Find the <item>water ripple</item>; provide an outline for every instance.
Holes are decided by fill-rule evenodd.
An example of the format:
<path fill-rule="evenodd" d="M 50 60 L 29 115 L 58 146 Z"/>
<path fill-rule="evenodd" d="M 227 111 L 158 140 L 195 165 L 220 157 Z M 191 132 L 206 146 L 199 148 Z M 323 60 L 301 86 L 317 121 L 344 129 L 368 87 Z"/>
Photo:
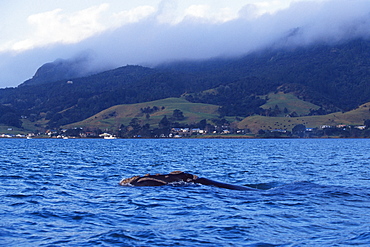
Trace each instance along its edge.
<path fill-rule="evenodd" d="M 205 246 L 319 246 L 370 245 L 370 229 L 367 222 L 370 217 L 370 183 L 368 165 L 370 158 L 370 140 L 115 140 L 111 142 L 104 140 L 33 140 L 1 140 L 0 159 L 0 195 L 2 202 L 0 213 L 0 245 L 7 246 Z M 195 184 L 178 184 L 160 187 L 122 187 L 117 184 L 121 178 L 150 173 L 166 173 L 174 170 L 182 170 L 219 181 L 257 188 L 261 191 L 236 191 Z"/>

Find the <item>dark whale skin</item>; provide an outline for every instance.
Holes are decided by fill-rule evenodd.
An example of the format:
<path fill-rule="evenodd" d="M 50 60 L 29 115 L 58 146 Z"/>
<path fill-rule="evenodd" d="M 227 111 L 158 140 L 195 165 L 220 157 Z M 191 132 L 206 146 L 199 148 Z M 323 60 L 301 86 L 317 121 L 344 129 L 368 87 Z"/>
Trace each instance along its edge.
<path fill-rule="evenodd" d="M 161 186 L 166 185 L 172 183 L 180 182 L 195 183 L 205 185 L 207 185 L 234 190 L 249 191 L 258 190 L 249 187 L 229 184 L 216 181 L 205 178 L 199 178 L 198 176 L 180 171 L 175 171 L 168 174 L 159 174 L 153 175 L 147 174 L 143 176 L 136 176 L 129 178 L 124 179 L 119 182 L 120 185 L 125 186 Z"/>
<path fill-rule="evenodd" d="M 205 185 L 209 185 L 221 188 L 224 188 L 234 190 L 240 190 L 245 191 L 258 190 L 250 187 L 234 185 L 220 182 L 212 180 L 205 178 L 199 178 L 192 182 Z"/>

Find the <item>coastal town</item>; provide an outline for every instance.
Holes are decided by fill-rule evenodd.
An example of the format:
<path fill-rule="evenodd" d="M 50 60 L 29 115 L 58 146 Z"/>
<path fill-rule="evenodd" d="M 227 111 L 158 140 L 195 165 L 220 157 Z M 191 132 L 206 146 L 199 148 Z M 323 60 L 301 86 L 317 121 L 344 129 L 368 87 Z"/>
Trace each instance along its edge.
<path fill-rule="evenodd" d="M 12 128 L 8 128 L 6 133 L 1 133 L 0 138 L 51 138 L 55 139 L 84 138 L 116 139 L 121 138 L 255 138 L 314 138 L 337 137 L 342 138 L 361 137 L 366 138 L 370 137 L 370 127 L 368 121 L 366 125 L 338 125 L 334 126 L 328 125 L 323 125 L 318 128 L 308 128 L 303 125 L 297 125 L 290 131 L 285 129 L 259 130 L 257 134 L 251 133 L 250 129 L 241 129 L 233 128 L 228 125 L 218 126 L 207 126 L 207 128 L 200 128 L 178 127 L 160 129 L 156 129 L 148 131 L 144 135 L 140 134 L 128 134 L 127 132 L 123 133 L 122 130 L 114 131 L 95 129 L 88 129 L 80 128 L 53 130 L 46 130 L 45 132 L 31 133 L 11 133 L 16 131 Z"/>

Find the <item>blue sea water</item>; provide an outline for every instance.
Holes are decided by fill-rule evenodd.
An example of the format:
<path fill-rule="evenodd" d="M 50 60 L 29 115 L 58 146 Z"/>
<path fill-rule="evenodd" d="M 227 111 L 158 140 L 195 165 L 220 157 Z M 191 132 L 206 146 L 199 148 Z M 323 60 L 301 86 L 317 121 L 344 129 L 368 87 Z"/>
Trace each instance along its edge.
<path fill-rule="evenodd" d="M 1 139 L 0 144 L 0 246 L 333 246 L 370 245 L 370 140 L 366 139 L 221 139 L 181 139 L 89 140 Z M 156 187 L 131 187 L 119 186 L 118 182 L 123 178 L 150 173 L 167 173 L 176 170 L 181 170 L 222 182 L 259 188 L 259 191 L 237 191 L 202 185 L 187 184 Z"/>

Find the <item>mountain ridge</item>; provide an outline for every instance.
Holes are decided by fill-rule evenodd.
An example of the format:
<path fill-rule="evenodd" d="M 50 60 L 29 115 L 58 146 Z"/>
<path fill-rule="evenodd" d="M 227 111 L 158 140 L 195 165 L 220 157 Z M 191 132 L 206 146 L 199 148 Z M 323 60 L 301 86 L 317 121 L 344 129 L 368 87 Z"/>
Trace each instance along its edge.
<path fill-rule="evenodd" d="M 260 107 L 265 104 L 267 100 L 258 96 L 274 92 L 292 93 L 301 99 L 317 105 L 322 109 L 316 114 L 324 114 L 340 111 L 347 111 L 355 108 L 362 104 L 370 101 L 370 87 L 368 82 L 370 78 L 370 64 L 368 60 L 370 53 L 370 40 L 357 39 L 345 43 L 333 45 L 317 45 L 289 50 L 277 49 L 261 51 L 233 59 L 229 58 L 215 59 L 204 61 L 191 61 L 168 63 L 152 68 L 133 65 L 126 66 L 80 78 L 66 78 L 56 81 L 51 76 L 48 80 L 49 73 L 47 69 L 44 74 L 38 69 L 37 78 L 41 77 L 43 82 L 31 80 L 15 88 L 0 89 L 0 103 L 10 108 L 13 114 L 17 113 L 19 118 L 23 116 L 34 122 L 43 121 L 45 128 L 54 128 L 80 121 L 114 105 L 138 103 L 173 97 L 185 96 L 190 102 L 218 105 L 220 116 L 234 116 L 245 117 L 255 114 L 263 115 L 264 109 Z M 61 71 L 66 68 L 62 66 Z"/>

